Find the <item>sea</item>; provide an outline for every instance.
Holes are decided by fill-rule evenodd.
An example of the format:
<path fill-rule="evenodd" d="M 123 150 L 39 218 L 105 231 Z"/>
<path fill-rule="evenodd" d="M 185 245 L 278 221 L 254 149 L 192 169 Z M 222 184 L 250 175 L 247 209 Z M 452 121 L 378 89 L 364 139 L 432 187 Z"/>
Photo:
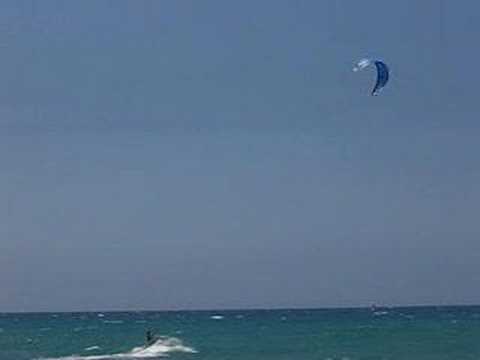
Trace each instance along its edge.
<path fill-rule="evenodd" d="M 132 312 L 22 313 L 0 313 L 0 360 L 85 360 L 134 359 L 211 360 L 428 360 L 445 360 L 480 359 L 480 306 L 462 307 L 427 307 L 294 310 L 260 310 Z M 147 329 L 157 335 L 153 343 L 146 345 L 145 336 Z"/>

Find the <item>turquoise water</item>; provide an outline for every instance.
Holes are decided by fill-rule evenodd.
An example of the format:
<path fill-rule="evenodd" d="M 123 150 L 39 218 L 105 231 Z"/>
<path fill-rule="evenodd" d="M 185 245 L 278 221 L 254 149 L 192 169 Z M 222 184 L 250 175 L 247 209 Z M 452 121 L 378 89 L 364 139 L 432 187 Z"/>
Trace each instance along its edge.
<path fill-rule="evenodd" d="M 55 359 L 112 359 L 161 358 L 201 360 L 248 360 L 252 359 L 269 360 L 295 360 L 416 359 L 420 360 L 463 359 L 480 359 L 480 307 L 418 307 L 414 308 L 389 308 L 374 312 L 369 309 L 317 310 L 284 310 L 196 312 L 151 312 L 0 314 L 0 360 Z M 146 328 L 164 336 L 148 348 L 143 347 Z"/>

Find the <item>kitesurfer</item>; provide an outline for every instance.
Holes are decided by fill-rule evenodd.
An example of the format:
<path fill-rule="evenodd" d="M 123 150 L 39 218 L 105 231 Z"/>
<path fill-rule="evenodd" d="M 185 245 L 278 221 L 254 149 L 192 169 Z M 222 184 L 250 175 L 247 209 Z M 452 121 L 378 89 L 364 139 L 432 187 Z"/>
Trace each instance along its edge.
<path fill-rule="evenodd" d="M 146 346 L 148 346 L 152 345 L 155 341 L 154 335 L 153 334 L 151 330 L 147 330 L 146 333 Z"/>

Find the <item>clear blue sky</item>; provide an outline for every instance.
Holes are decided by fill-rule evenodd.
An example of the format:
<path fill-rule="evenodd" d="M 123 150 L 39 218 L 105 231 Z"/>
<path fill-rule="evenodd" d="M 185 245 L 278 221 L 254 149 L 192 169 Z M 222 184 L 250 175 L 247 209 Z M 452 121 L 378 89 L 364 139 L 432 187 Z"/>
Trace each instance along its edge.
<path fill-rule="evenodd" d="M 457 3 L 437 1 L 252 1 L 197 0 L 131 1 L 8 1 L 1 2 L 0 26 L 0 311 L 57 311 L 61 310 L 361 306 L 376 302 L 390 305 L 480 303 L 478 283 L 480 256 L 480 189 L 478 99 L 478 3 L 472 0 Z M 381 57 L 391 65 L 392 80 L 379 97 L 368 96 L 374 80 L 371 72 L 352 73 L 352 63 L 364 56 Z"/>

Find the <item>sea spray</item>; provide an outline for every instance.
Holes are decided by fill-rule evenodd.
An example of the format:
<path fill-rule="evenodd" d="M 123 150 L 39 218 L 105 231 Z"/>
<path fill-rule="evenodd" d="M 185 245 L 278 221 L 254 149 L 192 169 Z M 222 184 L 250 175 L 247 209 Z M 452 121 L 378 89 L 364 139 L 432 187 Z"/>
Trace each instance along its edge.
<path fill-rule="evenodd" d="M 98 355 L 87 356 L 73 355 L 64 357 L 50 358 L 40 358 L 36 360 L 104 360 L 115 359 L 126 360 L 143 359 L 163 357 L 173 352 L 194 353 L 198 353 L 194 348 L 184 345 L 180 339 L 173 337 L 166 337 L 162 336 L 157 338 L 156 342 L 150 346 L 143 346 L 134 348 L 129 352 L 125 353 Z M 88 349 L 93 350 L 93 346 Z"/>

